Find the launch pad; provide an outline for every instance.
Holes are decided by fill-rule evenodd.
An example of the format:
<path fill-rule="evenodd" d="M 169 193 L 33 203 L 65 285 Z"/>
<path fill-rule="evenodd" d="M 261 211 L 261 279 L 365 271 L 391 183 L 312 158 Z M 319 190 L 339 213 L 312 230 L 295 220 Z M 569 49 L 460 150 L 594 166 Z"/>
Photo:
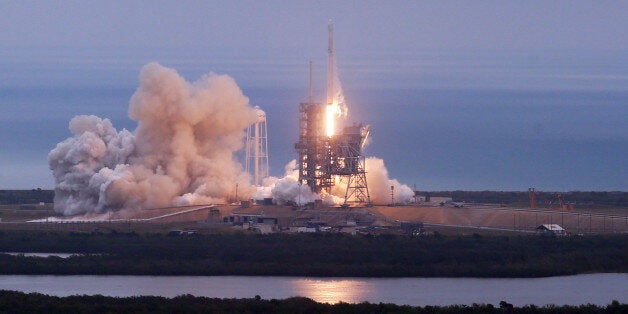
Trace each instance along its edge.
<path fill-rule="evenodd" d="M 590 212 L 578 210 L 569 212 L 552 210 L 511 207 L 504 208 L 497 204 L 468 204 L 462 208 L 425 204 L 392 207 L 384 206 L 349 208 L 323 206 L 306 209 L 298 209 L 292 206 L 243 204 L 239 205 L 204 205 L 143 210 L 124 211 L 88 216 L 63 216 L 49 217 L 50 211 L 35 213 L 29 217 L 11 216 L 5 209 L 3 220 L 0 224 L 0 230 L 34 230 L 100 232 L 108 230 L 144 232 L 168 232 L 175 229 L 186 230 L 196 230 L 200 233 L 223 233 L 237 232 L 243 229 L 256 232 L 308 232 L 321 231 L 358 233 L 363 231 L 372 232 L 396 232 L 406 224 L 423 224 L 426 231 L 437 230 L 442 233 L 455 234 L 471 234 L 481 232 L 494 234 L 509 233 L 534 233 L 540 224 L 557 223 L 569 232 L 577 234 L 591 234 L 628 233 L 628 217 L 600 209 Z"/>

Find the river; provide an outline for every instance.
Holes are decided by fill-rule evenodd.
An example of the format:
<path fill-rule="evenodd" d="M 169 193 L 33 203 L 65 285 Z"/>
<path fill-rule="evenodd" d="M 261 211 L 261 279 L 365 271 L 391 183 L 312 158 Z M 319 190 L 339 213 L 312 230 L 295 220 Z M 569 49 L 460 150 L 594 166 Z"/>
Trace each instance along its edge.
<path fill-rule="evenodd" d="M 496 305 L 503 300 L 518 306 L 529 304 L 542 305 L 550 304 L 561 305 L 577 305 L 590 303 L 604 306 L 614 300 L 624 303 L 628 302 L 628 274 L 619 274 L 611 273 L 542 278 L 345 278 L 278 277 L 234 276 L 90 276 L 14 275 L 0 275 L 0 289 L 42 293 L 57 296 L 65 296 L 78 294 L 116 296 L 120 297 L 142 295 L 151 295 L 171 297 L 183 294 L 222 298 L 251 298 L 258 295 L 265 299 L 282 299 L 294 296 L 304 296 L 319 302 L 336 303 L 340 301 L 351 303 L 358 303 L 363 301 L 415 305 L 413 306 L 485 303 Z"/>

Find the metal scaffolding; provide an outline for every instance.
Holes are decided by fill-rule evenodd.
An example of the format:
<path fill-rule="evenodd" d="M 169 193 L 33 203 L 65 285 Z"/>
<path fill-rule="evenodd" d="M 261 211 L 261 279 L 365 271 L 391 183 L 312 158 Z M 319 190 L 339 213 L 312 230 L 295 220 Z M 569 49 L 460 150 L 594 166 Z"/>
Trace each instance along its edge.
<path fill-rule="evenodd" d="M 299 183 L 307 185 L 314 193 L 330 192 L 335 183 L 335 177 L 347 180 L 348 184 L 345 196 L 344 204 L 353 203 L 363 203 L 370 204 L 370 197 L 367 184 L 365 166 L 365 160 L 362 149 L 370 130 L 368 126 L 356 125 L 345 127 L 340 134 L 327 135 L 327 123 L 334 123 L 327 120 L 328 106 L 336 105 L 336 90 L 334 84 L 335 61 L 333 39 L 333 23 L 328 25 L 329 35 L 327 93 L 327 104 L 314 102 L 312 94 L 312 65 L 310 61 L 310 76 L 309 97 L 308 101 L 300 104 L 299 139 L 295 146 L 299 156 Z"/>
<path fill-rule="evenodd" d="M 299 155 L 299 180 L 301 184 L 305 184 L 309 186 L 313 192 L 318 193 L 324 190 L 329 192 L 334 183 L 331 174 L 331 162 L 330 139 L 325 133 L 326 105 L 321 103 L 310 102 L 300 103 L 299 141 L 294 145 Z"/>
<path fill-rule="evenodd" d="M 366 177 L 365 162 L 365 157 L 362 152 L 362 148 L 367 138 L 370 131 L 370 126 L 354 125 L 353 126 L 345 127 L 341 133 L 333 137 L 331 147 L 332 154 L 331 161 L 331 174 L 347 178 L 347 188 L 345 193 L 344 206 L 350 203 L 371 204 Z"/>

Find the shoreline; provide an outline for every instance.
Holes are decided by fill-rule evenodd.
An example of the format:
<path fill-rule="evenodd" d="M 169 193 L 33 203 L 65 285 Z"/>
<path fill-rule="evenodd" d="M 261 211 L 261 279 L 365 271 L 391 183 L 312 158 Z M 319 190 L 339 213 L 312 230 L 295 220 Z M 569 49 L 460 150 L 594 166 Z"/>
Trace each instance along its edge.
<path fill-rule="evenodd" d="M 614 300 L 606 305 L 583 304 L 577 305 L 559 305 L 549 304 L 540 306 L 529 304 L 522 306 L 515 306 L 507 301 L 503 300 L 496 304 L 488 303 L 474 303 L 470 305 L 456 305 L 434 306 L 430 305 L 422 306 L 400 305 L 392 303 L 376 303 L 364 302 L 354 303 L 340 302 L 332 303 L 318 302 L 306 297 L 293 297 L 281 299 L 264 299 L 257 295 L 250 298 L 218 298 L 198 297 L 187 294 L 175 296 L 171 298 L 154 296 L 118 297 L 78 295 L 63 297 L 56 297 L 38 293 L 25 293 L 8 290 L 0 290 L 0 310 L 5 309 L 10 311 L 33 312 L 42 312 L 75 310 L 104 312 L 139 311 L 162 312 L 255 312 L 274 313 L 281 312 L 300 313 L 309 312 L 342 313 L 353 312 L 357 313 L 382 312 L 414 313 L 421 312 L 453 312 L 478 313 L 494 312 L 503 313 L 583 313 L 600 312 L 619 313 L 628 311 L 628 304 Z"/>

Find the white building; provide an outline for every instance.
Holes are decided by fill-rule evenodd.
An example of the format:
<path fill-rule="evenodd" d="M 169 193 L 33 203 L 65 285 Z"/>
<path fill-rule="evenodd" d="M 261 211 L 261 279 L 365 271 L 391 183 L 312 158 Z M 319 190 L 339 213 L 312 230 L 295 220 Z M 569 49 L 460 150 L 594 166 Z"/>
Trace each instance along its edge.
<path fill-rule="evenodd" d="M 541 234 L 555 236 L 562 236 L 566 235 L 566 232 L 564 228 L 557 224 L 543 224 L 536 228 L 537 232 Z"/>

